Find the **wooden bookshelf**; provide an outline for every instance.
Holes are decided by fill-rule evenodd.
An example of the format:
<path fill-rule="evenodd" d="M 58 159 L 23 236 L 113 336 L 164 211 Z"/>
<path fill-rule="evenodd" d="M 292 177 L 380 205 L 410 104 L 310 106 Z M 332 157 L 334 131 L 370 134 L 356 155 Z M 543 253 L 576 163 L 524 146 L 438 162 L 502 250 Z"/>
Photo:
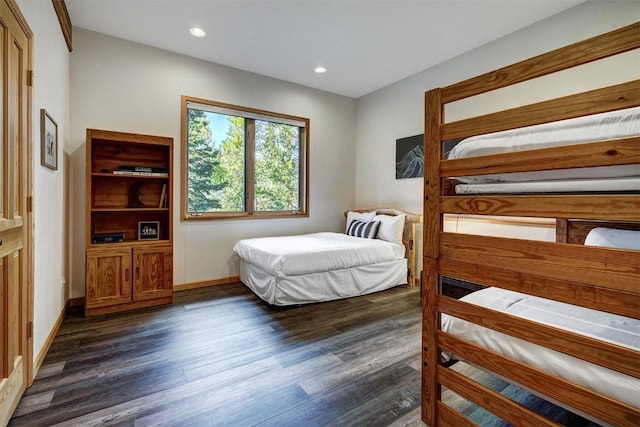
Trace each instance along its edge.
<path fill-rule="evenodd" d="M 173 202 L 172 187 L 173 167 L 172 163 L 173 138 L 91 129 L 87 129 L 86 142 L 86 227 L 85 234 L 86 252 L 85 315 L 90 316 L 173 302 L 172 261 L 173 244 L 172 221 Z M 140 172 L 121 170 L 131 166 L 160 172 Z M 143 232 L 141 237 L 140 228 L 146 228 L 147 234 Z"/>

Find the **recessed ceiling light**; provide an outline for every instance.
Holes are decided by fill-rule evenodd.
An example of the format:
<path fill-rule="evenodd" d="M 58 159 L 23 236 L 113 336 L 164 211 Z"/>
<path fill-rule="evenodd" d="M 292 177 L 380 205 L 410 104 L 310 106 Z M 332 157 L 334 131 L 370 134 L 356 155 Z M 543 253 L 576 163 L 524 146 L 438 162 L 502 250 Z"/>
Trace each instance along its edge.
<path fill-rule="evenodd" d="M 198 27 L 191 27 L 189 30 L 189 32 L 192 36 L 201 38 L 206 36 L 206 32 L 202 29 Z"/>
<path fill-rule="evenodd" d="M 328 70 L 327 69 L 321 66 L 314 68 L 314 72 L 320 74 L 324 73 Z"/>

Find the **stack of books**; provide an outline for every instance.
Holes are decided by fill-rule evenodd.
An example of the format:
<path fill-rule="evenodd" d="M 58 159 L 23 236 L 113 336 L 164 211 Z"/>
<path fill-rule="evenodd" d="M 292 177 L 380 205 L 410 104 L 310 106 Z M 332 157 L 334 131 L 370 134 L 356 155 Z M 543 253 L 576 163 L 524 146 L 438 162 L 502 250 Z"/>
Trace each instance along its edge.
<path fill-rule="evenodd" d="M 113 171 L 113 174 L 124 175 L 147 176 L 168 177 L 168 172 L 167 168 L 158 167 L 138 166 L 123 165 L 119 165 L 116 170 Z"/>
<path fill-rule="evenodd" d="M 107 234 L 96 234 L 92 235 L 92 243 L 108 243 L 123 242 L 125 239 L 125 233 L 111 233 Z"/>

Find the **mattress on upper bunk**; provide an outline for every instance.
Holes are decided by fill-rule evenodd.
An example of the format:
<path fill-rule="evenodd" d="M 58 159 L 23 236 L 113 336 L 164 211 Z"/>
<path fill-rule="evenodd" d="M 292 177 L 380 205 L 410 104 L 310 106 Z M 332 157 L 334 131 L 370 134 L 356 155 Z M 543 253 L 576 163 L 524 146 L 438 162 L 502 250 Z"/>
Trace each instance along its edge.
<path fill-rule="evenodd" d="M 626 109 L 531 126 L 510 130 L 475 136 L 460 141 L 447 155 L 447 159 L 455 159 L 569 145 L 638 136 L 640 135 L 640 107 Z M 511 182 L 605 178 L 640 176 L 640 166 L 636 164 L 610 166 L 577 168 L 543 171 L 521 172 L 473 176 L 455 177 L 463 183 L 488 182 Z"/>
<path fill-rule="evenodd" d="M 281 277 L 331 271 L 403 259 L 405 254 L 405 249 L 404 245 L 379 239 L 369 239 L 351 236 L 341 233 L 322 232 L 302 235 L 255 238 L 241 240 L 234 246 L 233 251 L 244 260 L 259 267 L 264 271 L 274 276 Z"/>
<path fill-rule="evenodd" d="M 456 194 L 517 194 L 540 193 L 566 193 L 589 192 L 640 192 L 640 176 L 632 177 L 591 179 L 559 180 L 515 182 L 498 182 L 486 183 L 478 182 L 474 183 L 458 184 L 455 187 Z"/>
<path fill-rule="evenodd" d="M 442 330 L 458 337 L 543 370 L 631 405 L 640 408 L 640 380 L 613 370 L 498 332 L 458 318 L 443 314 L 442 319 Z M 640 351 L 640 320 L 629 318 L 493 287 L 490 287 L 465 296 L 460 300 L 524 318 Z"/>

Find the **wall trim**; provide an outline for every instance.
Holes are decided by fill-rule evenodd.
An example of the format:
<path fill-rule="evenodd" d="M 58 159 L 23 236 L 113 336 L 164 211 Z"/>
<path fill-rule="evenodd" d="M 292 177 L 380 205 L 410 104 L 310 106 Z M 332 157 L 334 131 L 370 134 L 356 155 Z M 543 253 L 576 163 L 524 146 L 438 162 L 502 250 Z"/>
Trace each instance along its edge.
<path fill-rule="evenodd" d="M 181 291 L 201 288 L 220 285 L 234 283 L 241 281 L 237 275 L 228 277 L 210 280 L 194 282 L 184 283 L 185 284 L 174 285 L 174 291 Z"/>
<path fill-rule="evenodd" d="M 69 14 L 64 0 L 52 0 L 53 5 L 61 27 L 62 32 L 68 48 L 69 52 L 73 52 L 72 45 L 72 26 Z"/>
<path fill-rule="evenodd" d="M 64 306 L 61 312 L 53 326 L 50 331 L 40 351 L 34 361 L 33 368 L 33 377 L 35 378 L 47 354 L 50 349 L 53 342 L 66 316 L 68 305 L 69 307 L 69 300 Z"/>

